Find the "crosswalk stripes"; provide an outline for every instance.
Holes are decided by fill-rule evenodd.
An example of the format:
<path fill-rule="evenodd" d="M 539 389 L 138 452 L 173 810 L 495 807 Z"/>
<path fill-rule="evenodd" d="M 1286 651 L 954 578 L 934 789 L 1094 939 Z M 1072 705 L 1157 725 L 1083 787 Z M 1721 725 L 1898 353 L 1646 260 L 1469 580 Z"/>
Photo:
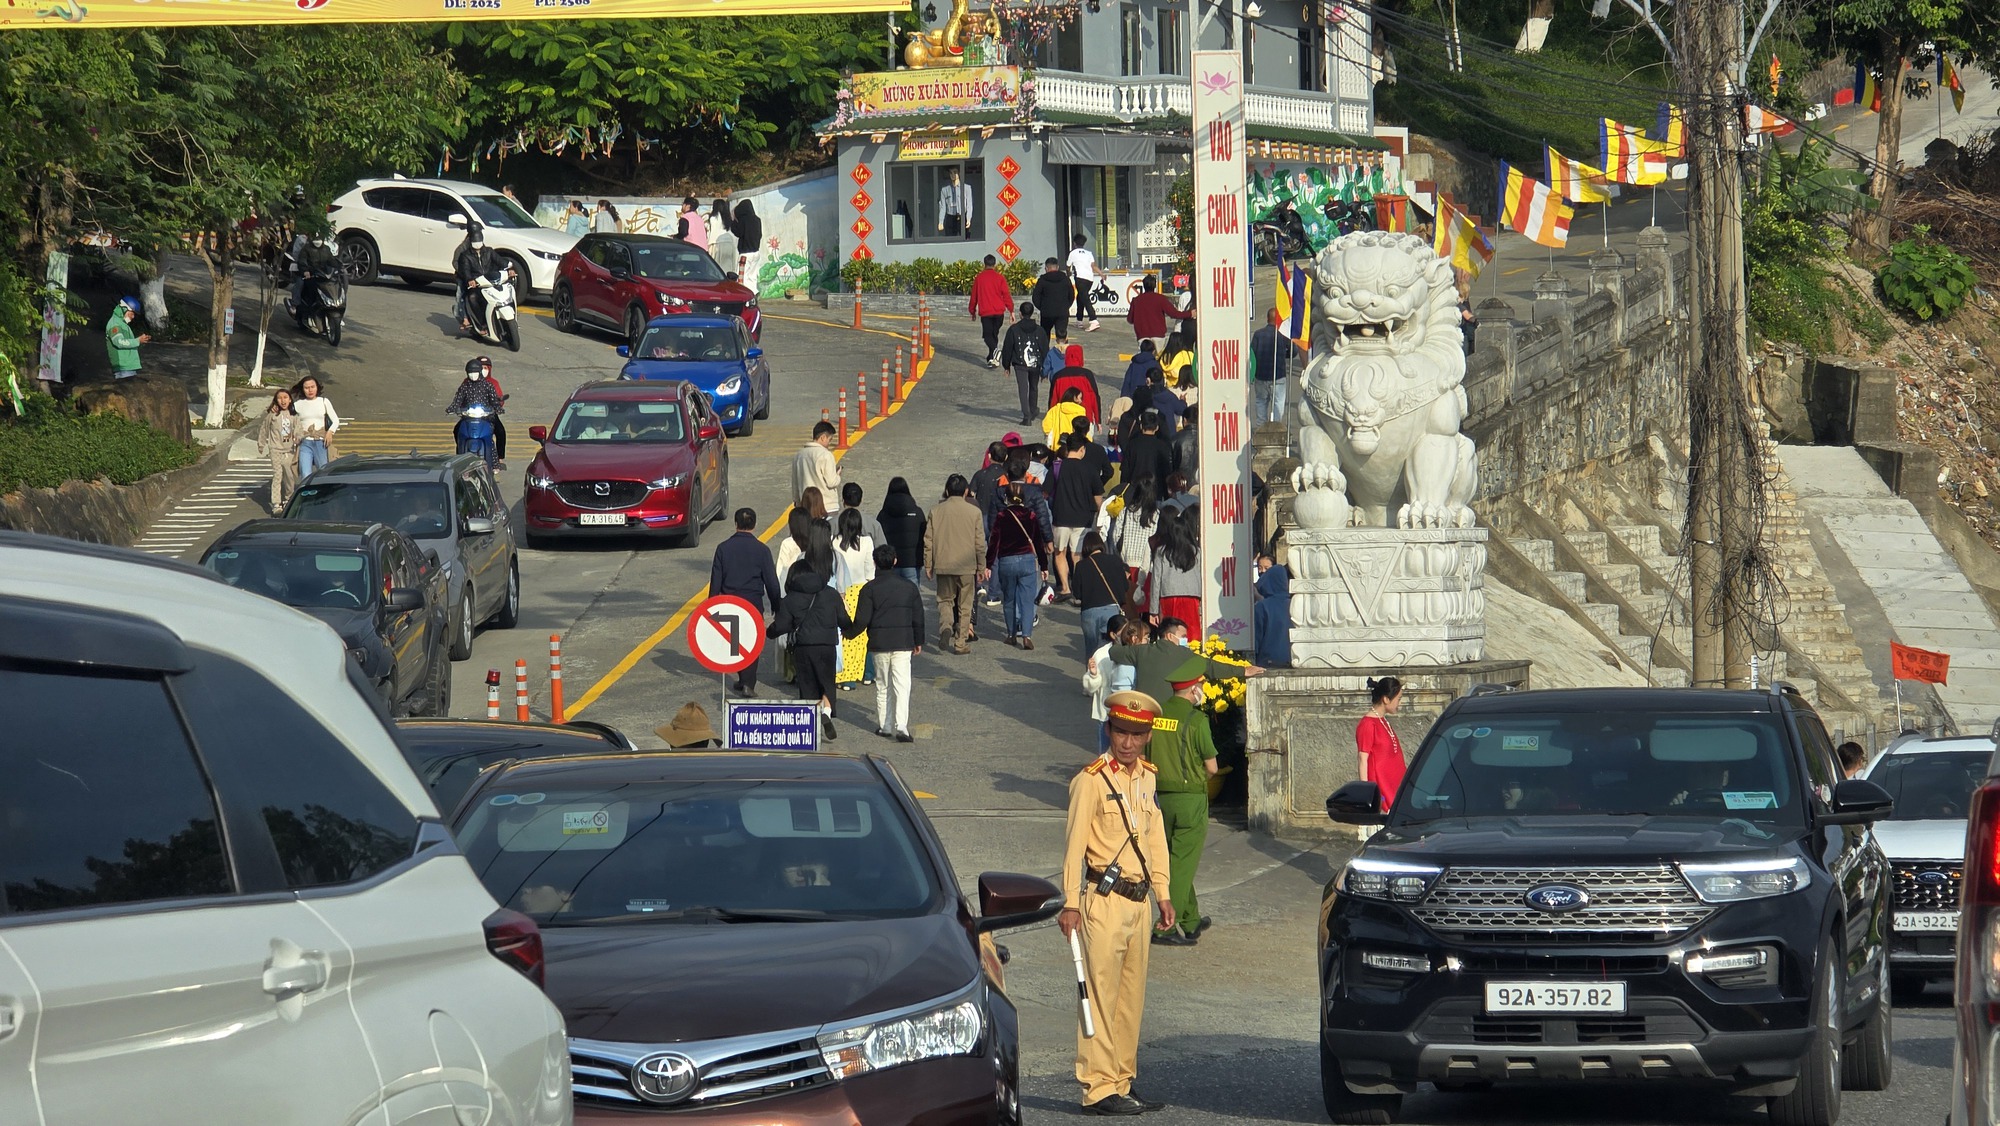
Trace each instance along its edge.
<path fill-rule="evenodd" d="M 218 523 L 235 512 L 246 498 L 267 498 L 271 473 L 268 461 L 258 460 L 232 463 L 209 482 L 181 501 L 149 526 L 145 533 L 133 546 L 141 551 L 168 556 L 182 555 L 203 539 Z"/>

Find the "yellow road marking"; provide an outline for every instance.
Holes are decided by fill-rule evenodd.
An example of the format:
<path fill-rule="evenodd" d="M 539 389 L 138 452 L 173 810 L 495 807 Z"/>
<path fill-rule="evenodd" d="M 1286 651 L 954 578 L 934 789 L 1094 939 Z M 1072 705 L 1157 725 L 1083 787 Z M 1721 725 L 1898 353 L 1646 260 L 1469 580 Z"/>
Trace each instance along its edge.
<path fill-rule="evenodd" d="M 1501 276 L 1513 276 L 1527 271 L 1528 267 L 1519 267 L 1512 269 L 1503 271 Z"/>
<path fill-rule="evenodd" d="M 935 794 L 919 790 L 914 790 L 911 795 L 920 800 L 935 800 L 936 796 Z"/>
<path fill-rule="evenodd" d="M 708 597 L 709 589 L 706 584 L 677 608 L 664 624 L 636 646 L 585 691 L 575 703 L 567 707 L 565 718 L 572 719 L 598 699 L 683 626 L 696 607 Z M 889 417 L 898 412 L 907 400 L 907 391 L 921 381 L 929 365 L 928 359 L 918 361 L 913 377 L 906 386 L 906 396 L 891 403 Z M 792 506 L 788 504 L 775 521 L 757 537 L 766 544 L 787 525 Z M 870 426 L 851 436 L 848 448 L 833 451 L 837 462 L 843 459 L 859 440 L 874 428 L 872 421 Z M 883 335 L 896 334 L 863 329 Z M 804 323 L 821 324 L 825 322 L 808 321 Z M 876 421 L 888 416 L 874 416 Z M 780 318 L 791 320 L 804 320 L 800 318 Z"/>
<path fill-rule="evenodd" d="M 789 316 L 765 312 L 762 317 L 768 319 L 808 324 L 845 331 L 856 331 L 849 325 L 832 323 L 817 319 Z M 864 327 L 858 331 L 871 334 L 887 336 L 907 342 L 911 339 L 908 334 Z M 864 317 L 869 315 L 864 311 Z"/>

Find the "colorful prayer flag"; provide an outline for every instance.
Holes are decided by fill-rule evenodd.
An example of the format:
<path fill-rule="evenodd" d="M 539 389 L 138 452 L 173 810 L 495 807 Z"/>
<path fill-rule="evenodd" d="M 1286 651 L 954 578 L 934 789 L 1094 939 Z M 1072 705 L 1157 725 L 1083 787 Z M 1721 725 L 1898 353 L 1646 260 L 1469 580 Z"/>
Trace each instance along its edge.
<path fill-rule="evenodd" d="M 1770 97 L 1775 100 L 1779 92 L 1782 69 L 1782 65 L 1778 55 L 1773 53 L 1768 69 Z"/>
<path fill-rule="evenodd" d="M 1745 134 L 1769 134 L 1780 137 L 1789 135 L 1797 130 L 1794 122 L 1783 116 L 1755 105 L 1749 105 L 1744 108 Z"/>
<path fill-rule="evenodd" d="M 1578 161 L 1570 160 L 1545 143 L 1545 170 L 1547 179 L 1552 189 L 1563 198 L 1574 203 L 1605 202 L 1618 195 L 1617 185 L 1611 183 L 1605 172 Z"/>
<path fill-rule="evenodd" d="M 1502 222 L 1539 245 L 1555 248 L 1565 248 L 1573 211 L 1544 184 L 1523 174 L 1520 170 L 1502 162 L 1499 168 L 1499 202 Z"/>
<path fill-rule="evenodd" d="M 1641 186 L 1663 183 L 1668 177 L 1668 143 L 1648 138 L 1641 129 L 1624 125 L 1607 118 L 1600 121 L 1600 133 L 1604 172 L 1614 181 Z"/>
<path fill-rule="evenodd" d="M 1873 112 L 1880 112 L 1880 91 L 1876 77 L 1863 63 L 1856 66 L 1854 88 L 1854 104 Z"/>
<path fill-rule="evenodd" d="M 1455 267 L 1466 270 L 1471 278 L 1476 279 L 1495 254 L 1495 249 L 1491 241 L 1467 215 L 1446 201 L 1440 200 L 1438 219 L 1434 241 L 1434 250 L 1441 257 L 1447 258 Z"/>
<path fill-rule="evenodd" d="M 1665 101 L 1659 103 L 1657 117 L 1652 139 L 1661 143 L 1663 153 L 1671 159 L 1685 158 L 1685 121 L 1681 110 Z"/>
<path fill-rule="evenodd" d="M 1959 76 L 1950 60 L 1940 51 L 1939 56 L 1939 84 L 1949 90 L 1955 111 L 1962 113 L 1965 91 Z"/>

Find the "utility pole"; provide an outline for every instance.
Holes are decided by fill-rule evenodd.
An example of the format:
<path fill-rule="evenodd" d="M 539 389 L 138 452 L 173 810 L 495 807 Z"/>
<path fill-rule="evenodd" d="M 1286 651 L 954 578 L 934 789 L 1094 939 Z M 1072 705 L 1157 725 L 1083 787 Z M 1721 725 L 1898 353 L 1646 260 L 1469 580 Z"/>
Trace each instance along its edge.
<path fill-rule="evenodd" d="M 1687 377 L 1690 428 L 1689 535 L 1693 684 L 1710 687 L 1743 687 L 1749 684 L 1751 656 L 1749 578 L 1759 565 L 1762 506 L 1761 440 L 1751 423 L 1747 390 L 1747 317 L 1742 232 L 1740 83 L 1743 24 L 1742 0 L 1687 0 L 1678 12 L 1675 58 L 1679 90 L 1684 91 L 1691 193 L 1690 366 Z"/>

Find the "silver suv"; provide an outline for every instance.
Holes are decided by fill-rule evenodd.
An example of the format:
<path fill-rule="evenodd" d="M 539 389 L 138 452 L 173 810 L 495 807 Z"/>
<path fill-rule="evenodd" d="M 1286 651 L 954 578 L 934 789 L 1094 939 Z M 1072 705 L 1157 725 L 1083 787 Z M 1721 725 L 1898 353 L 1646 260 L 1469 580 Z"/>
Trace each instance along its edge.
<path fill-rule="evenodd" d="M 563 1126 L 571 1121 L 562 1019 L 540 990 L 541 936 L 527 917 L 498 909 L 445 832 L 429 795 L 404 762 L 384 715 L 334 631 L 295 610 L 228 586 L 201 570 L 124 551 L 17 533 L 0 533 L 0 691 L 8 701 L 7 736 L 0 739 L 0 1123 L 40 1125 L 144 1121 L 154 1126 L 263 1124 L 323 1113 L 350 1122 L 458 1121 Z"/>

